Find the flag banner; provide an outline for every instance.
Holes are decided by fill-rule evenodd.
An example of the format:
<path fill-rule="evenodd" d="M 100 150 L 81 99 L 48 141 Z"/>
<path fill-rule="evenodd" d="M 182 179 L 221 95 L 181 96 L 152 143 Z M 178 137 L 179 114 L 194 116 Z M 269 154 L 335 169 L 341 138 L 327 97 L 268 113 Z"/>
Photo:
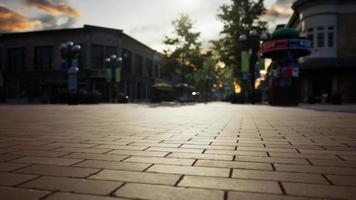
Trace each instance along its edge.
<path fill-rule="evenodd" d="M 107 82 L 110 82 L 111 80 L 112 75 L 111 74 L 111 69 L 107 68 L 106 71 L 106 78 Z"/>
<path fill-rule="evenodd" d="M 256 71 L 255 72 L 255 78 L 260 78 L 260 74 L 261 75 L 259 70 L 258 70 Z"/>
<path fill-rule="evenodd" d="M 249 73 L 248 72 L 244 72 L 242 73 L 243 77 L 242 75 L 243 80 L 249 80 Z"/>
<path fill-rule="evenodd" d="M 118 67 L 115 71 L 115 80 L 116 82 L 120 82 L 121 80 L 121 69 L 119 68 Z"/>
<path fill-rule="evenodd" d="M 259 59 L 258 65 L 258 69 L 261 70 L 265 70 L 265 59 L 261 57 Z"/>
<path fill-rule="evenodd" d="M 299 77 L 299 68 L 293 68 L 293 73 L 292 71 L 293 77 Z"/>
<path fill-rule="evenodd" d="M 249 72 L 249 64 L 250 66 L 249 59 L 249 55 L 248 51 L 242 51 L 241 54 L 241 68 L 242 72 Z"/>

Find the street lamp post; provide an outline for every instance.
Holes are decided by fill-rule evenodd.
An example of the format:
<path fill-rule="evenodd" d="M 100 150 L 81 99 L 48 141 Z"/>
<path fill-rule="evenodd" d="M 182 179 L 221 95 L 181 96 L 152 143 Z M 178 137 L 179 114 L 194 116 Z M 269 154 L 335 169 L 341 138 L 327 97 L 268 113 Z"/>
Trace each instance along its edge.
<path fill-rule="evenodd" d="M 117 55 L 112 55 L 109 57 L 105 58 L 105 61 L 108 72 L 108 82 L 110 82 L 109 93 L 109 101 L 114 103 L 117 99 L 116 98 L 116 83 L 119 82 L 120 82 L 121 76 L 121 67 L 122 57 L 118 57 Z"/>
<path fill-rule="evenodd" d="M 240 35 L 239 40 L 242 46 L 242 50 L 248 50 L 249 60 L 249 70 L 251 89 L 251 103 L 255 105 L 255 97 L 256 89 L 255 91 L 256 69 L 256 64 L 258 60 L 258 54 L 260 47 L 260 41 L 268 39 L 268 35 L 264 32 L 261 36 L 256 30 L 251 30 L 248 35 L 242 34 L 244 35 Z M 247 103 L 247 93 L 248 95 L 247 88 L 247 82 L 246 80 L 244 89 L 245 91 L 245 96 L 246 100 L 245 100 Z"/>
<path fill-rule="evenodd" d="M 78 74 L 79 70 L 78 65 L 79 63 L 77 59 L 80 53 L 81 47 L 81 46 L 70 41 L 61 44 L 59 48 L 61 53 L 61 55 L 66 67 L 64 68 L 67 70 L 68 90 L 68 95 L 69 93 L 68 99 L 68 103 L 71 104 L 75 104 L 74 100 L 77 94 L 78 90 Z"/>

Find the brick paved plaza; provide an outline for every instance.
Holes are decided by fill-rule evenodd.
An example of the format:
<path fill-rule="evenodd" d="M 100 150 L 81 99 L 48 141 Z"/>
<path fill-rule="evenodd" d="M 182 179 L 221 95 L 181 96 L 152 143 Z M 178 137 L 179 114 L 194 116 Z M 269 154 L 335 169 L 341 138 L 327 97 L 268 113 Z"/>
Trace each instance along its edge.
<path fill-rule="evenodd" d="M 219 103 L 212 104 L 180 105 L 90 105 L 70 106 L 63 105 L 45 106 L 0 106 L 0 200 L 96 200 L 147 199 L 226 200 L 275 199 L 292 200 L 315 199 L 356 199 L 356 114 L 319 111 L 296 108 L 284 108 L 264 106 L 234 105 Z"/>

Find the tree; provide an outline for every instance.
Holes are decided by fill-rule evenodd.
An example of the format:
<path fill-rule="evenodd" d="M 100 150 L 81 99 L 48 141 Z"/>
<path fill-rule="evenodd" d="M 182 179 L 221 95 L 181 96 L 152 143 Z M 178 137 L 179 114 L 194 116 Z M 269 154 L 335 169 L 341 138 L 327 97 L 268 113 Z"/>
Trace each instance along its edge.
<path fill-rule="evenodd" d="M 214 49 L 219 52 L 220 57 L 221 61 L 225 63 L 227 67 L 231 68 L 233 72 L 233 75 L 239 83 L 241 80 L 241 46 L 239 43 L 239 36 L 243 34 L 247 34 L 250 30 L 254 29 L 260 32 L 260 33 L 266 31 L 267 23 L 264 21 L 260 20 L 260 15 L 261 16 L 265 13 L 264 0 L 232 0 L 232 5 L 224 5 L 220 8 L 220 12 L 217 17 L 224 23 L 223 31 L 221 32 L 222 38 L 216 41 L 213 41 Z"/>
<path fill-rule="evenodd" d="M 164 50 L 164 53 L 166 57 L 166 62 L 163 67 L 163 73 L 167 74 L 172 72 L 177 71 L 181 74 L 182 82 L 193 83 L 194 81 L 194 72 L 197 71 L 202 62 L 201 57 L 201 42 L 199 41 L 200 33 L 193 31 L 193 25 L 192 21 L 188 15 L 181 14 L 179 18 L 173 21 L 172 24 L 174 28 L 174 35 L 171 37 L 165 35 L 164 44 L 168 46 L 168 49 Z"/>

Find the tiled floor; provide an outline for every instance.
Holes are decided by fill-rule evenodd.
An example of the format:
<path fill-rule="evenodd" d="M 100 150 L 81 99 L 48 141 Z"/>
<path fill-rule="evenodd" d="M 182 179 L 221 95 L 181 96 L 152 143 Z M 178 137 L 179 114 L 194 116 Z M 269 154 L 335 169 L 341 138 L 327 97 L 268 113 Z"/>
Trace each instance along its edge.
<path fill-rule="evenodd" d="M 179 105 L 91 105 L 68 106 L 64 105 L 40 106 L 0 106 L 0 200 L 97 200 L 142 199 L 233 200 L 268 199 L 291 200 L 314 199 L 356 199 L 356 114 L 318 111 L 296 108 L 289 108 L 211 103 L 213 104 Z"/>

